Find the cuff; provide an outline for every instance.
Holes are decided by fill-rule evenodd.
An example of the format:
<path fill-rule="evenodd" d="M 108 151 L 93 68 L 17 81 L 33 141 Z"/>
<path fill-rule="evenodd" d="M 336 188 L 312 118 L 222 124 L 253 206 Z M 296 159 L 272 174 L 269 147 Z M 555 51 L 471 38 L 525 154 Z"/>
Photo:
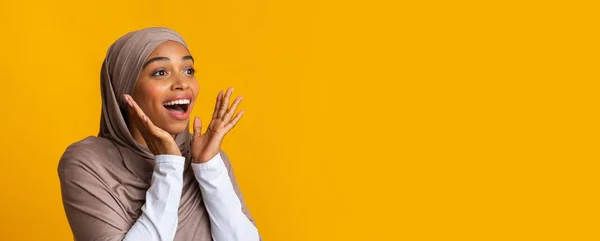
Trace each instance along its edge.
<path fill-rule="evenodd" d="M 220 153 L 216 155 L 208 161 L 203 163 L 192 163 L 191 165 L 193 170 L 196 171 L 201 171 L 206 170 L 217 169 L 221 167 L 225 167 L 222 159 Z"/>
<path fill-rule="evenodd" d="M 156 155 L 155 158 L 155 162 L 158 163 L 168 163 L 184 165 L 185 163 L 185 157 L 176 155 L 164 154 L 160 154 L 162 155 Z"/>

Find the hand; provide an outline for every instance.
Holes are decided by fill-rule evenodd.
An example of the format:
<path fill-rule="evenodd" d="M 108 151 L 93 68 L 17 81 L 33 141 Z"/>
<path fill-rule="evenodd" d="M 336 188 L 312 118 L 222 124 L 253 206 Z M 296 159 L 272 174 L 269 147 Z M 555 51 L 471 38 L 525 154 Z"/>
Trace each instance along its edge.
<path fill-rule="evenodd" d="M 181 156 L 181 153 L 177 144 L 171 134 L 154 125 L 151 120 L 147 117 L 131 96 L 125 94 L 124 97 L 128 104 L 128 109 L 130 113 L 132 113 L 130 121 L 138 130 L 144 139 L 149 150 L 155 155 L 168 154 Z"/>
<path fill-rule="evenodd" d="M 199 117 L 194 117 L 194 122 L 192 146 L 192 161 L 195 163 L 202 163 L 206 162 L 218 154 L 221 149 L 221 145 L 225 135 L 231 130 L 232 130 L 243 115 L 244 111 L 239 111 L 233 118 L 233 115 L 237 107 L 243 98 L 242 96 L 237 97 L 229 108 L 229 100 L 234 88 L 228 88 L 224 97 L 221 90 L 218 94 L 214 111 L 213 114 L 212 119 L 205 133 L 201 134 L 202 128 L 202 123 Z"/>

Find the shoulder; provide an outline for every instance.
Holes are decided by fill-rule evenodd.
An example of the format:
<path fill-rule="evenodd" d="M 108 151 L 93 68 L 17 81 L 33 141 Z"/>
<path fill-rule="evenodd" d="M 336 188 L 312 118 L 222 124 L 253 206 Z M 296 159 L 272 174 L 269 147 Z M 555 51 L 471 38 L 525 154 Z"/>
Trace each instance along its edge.
<path fill-rule="evenodd" d="M 59 177 L 64 178 L 62 177 L 82 171 L 92 171 L 105 165 L 106 161 L 110 156 L 119 155 L 116 147 L 110 140 L 100 137 L 90 136 L 82 140 L 74 143 L 73 143 L 67 147 L 60 160 L 58 166 Z"/>

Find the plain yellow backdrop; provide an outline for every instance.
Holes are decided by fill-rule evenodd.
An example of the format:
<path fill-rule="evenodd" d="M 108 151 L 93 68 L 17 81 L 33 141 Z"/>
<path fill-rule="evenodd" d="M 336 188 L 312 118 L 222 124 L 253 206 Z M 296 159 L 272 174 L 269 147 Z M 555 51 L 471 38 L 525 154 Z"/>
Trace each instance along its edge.
<path fill-rule="evenodd" d="M 0 4 L 0 101 L 1 109 L 0 240 L 73 240 L 62 206 L 56 167 L 62 153 L 67 145 L 98 132 L 100 116 L 99 76 L 101 63 L 110 44 L 125 33 L 149 26 L 167 26 L 183 34 L 195 58 L 201 90 L 195 114 L 208 121 L 217 91 L 232 85 L 245 98 L 241 106 L 247 112 L 223 145 L 234 165 L 240 185 L 263 238 L 270 241 L 386 240 L 600 240 L 599 179 L 599 19 L 599 6 L 592 1 L 308 1 L 276 0 L 220 1 L 32 1 L 2 0 Z"/>

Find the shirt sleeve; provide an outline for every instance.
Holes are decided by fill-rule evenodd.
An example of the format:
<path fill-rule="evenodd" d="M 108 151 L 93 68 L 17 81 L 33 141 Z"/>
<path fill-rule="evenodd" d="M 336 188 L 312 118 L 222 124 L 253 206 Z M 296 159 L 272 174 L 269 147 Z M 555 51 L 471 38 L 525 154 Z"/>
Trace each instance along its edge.
<path fill-rule="evenodd" d="M 123 211 L 114 194 L 108 191 L 107 184 L 92 171 L 93 166 L 88 166 L 89 163 L 73 159 L 68 153 L 60 162 L 58 171 L 61 182 L 61 189 L 64 208 L 75 240 L 82 241 L 119 241 L 123 240 L 134 241 L 173 240 L 177 229 L 178 217 L 178 211 L 182 189 L 185 158 L 180 156 L 172 155 L 155 155 L 155 163 L 150 186 L 146 192 L 146 198 L 145 203 L 142 207 L 142 212 L 138 219 L 130 221 Z"/>
<path fill-rule="evenodd" d="M 242 204 L 235 191 L 226 167 L 220 153 L 207 162 L 198 164 L 194 163 L 191 164 L 195 176 L 200 186 L 201 192 L 203 196 L 206 208 L 209 214 L 211 225 L 211 232 L 212 236 L 215 241 L 256 241 L 260 240 L 257 228 L 246 215 L 242 210 Z"/>
<path fill-rule="evenodd" d="M 183 174 L 185 159 L 184 157 L 175 155 L 157 155 L 155 158 L 156 161 L 150 188 L 146 191 L 146 201 L 142 208 L 142 214 L 128 232 L 123 240 L 128 241 L 173 240 L 177 229 L 178 217 L 178 210 L 181 196 L 183 181 Z"/>

